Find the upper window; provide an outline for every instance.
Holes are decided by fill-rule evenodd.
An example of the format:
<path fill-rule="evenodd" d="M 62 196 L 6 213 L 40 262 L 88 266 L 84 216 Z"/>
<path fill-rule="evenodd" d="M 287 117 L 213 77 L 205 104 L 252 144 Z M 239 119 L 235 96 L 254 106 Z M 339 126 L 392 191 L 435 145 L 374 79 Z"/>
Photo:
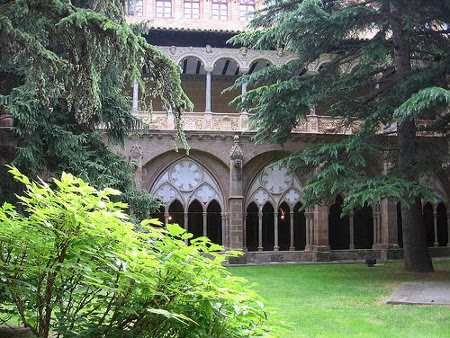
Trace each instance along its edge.
<path fill-rule="evenodd" d="M 184 16 L 185 18 L 196 19 L 200 18 L 200 0 L 185 0 L 184 3 Z"/>
<path fill-rule="evenodd" d="M 172 17 L 172 1 L 170 0 L 156 0 L 156 17 Z"/>
<path fill-rule="evenodd" d="M 129 16 L 142 16 L 143 14 L 143 0 L 128 0 L 128 4 L 127 13 Z"/>
<path fill-rule="evenodd" d="M 216 20 L 227 20 L 228 18 L 228 7 L 227 0 L 213 0 L 212 5 L 212 18 Z"/>
<path fill-rule="evenodd" d="M 253 12 L 255 11 L 255 0 L 240 0 L 240 19 L 245 20 L 249 20 L 253 18 L 254 16 Z"/>

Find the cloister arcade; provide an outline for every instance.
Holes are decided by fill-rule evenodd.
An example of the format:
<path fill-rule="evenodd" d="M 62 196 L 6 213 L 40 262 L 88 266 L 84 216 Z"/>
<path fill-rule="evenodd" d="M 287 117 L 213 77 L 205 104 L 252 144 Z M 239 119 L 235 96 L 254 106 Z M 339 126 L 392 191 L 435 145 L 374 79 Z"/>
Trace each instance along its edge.
<path fill-rule="evenodd" d="M 314 219 L 317 215 L 312 208 L 303 210 L 302 184 L 298 176 L 285 167 L 268 164 L 253 176 L 244 192 L 243 229 L 243 250 L 247 252 L 311 251 L 317 242 L 314 237 L 318 230 Z M 161 199 L 166 204 L 156 216 L 164 223 L 178 223 L 196 237 L 207 236 L 215 243 L 230 246 L 229 220 L 232 216 L 219 180 L 212 175 L 206 167 L 188 156 L 174 161 L 160 172 L 150 191 Z M 337 195 L 326 208 L 327 212 L 327 244 L 330 250 L 361 250 L 374 249 L 382 244 L 382 205 L 368 205 L 353 211 L 341 218 L 344 195 Z M 449 219 L 448 207 L 444 200 L 435 202 L 423 201 L 423 215 L 427 232 L 427 242 L 430 247 L 449 245 Z M 402 224 L 400 207 L 398 203 L 396 207 L 397 246 L 402 248 Z"/>

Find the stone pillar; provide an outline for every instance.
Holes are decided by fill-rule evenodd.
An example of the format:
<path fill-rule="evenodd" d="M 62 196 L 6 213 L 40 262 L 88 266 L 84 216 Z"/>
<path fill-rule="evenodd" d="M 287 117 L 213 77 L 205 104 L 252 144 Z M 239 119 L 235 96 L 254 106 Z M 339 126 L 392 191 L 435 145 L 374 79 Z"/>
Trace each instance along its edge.
<path fill-rule="evenodd" d="M 295 251 L 294 238 L 294 212 L 292 211 L 291 210 L 289 214 L 290 216 L 290 246 L 289 250 L 291 251 Z"/>
<path fill-rule="evenodd" d="M 244 246 L 243 227 L 244 229 L 244 200 L 242 182 L 242 169 L 243 151 L 239 144 L 239 136 L 236 135 L 234 139 L 234 144 L 230 153 L 230 187 L 229 210 L 229 229 L 230 247 L 234 249 L 243 250 Z"/>
<path fill-rule="evenodd" d="M 309 212 L 309 240 L 310 246 L 313 245 L 314 241 L 314 214 L 313 212 Z"/>
<path fill-rule="evenodd" d="M 328 219 L 329 209 L 327 206 L 323 206 L 315 205 L 312 210 L 312 213 L 310 217 L 314 217 L 310 221 L 312 231 L 310 231 L 310 237 L 312 240 L 311 250 L 315 253 L 313 259 L 316 261 L 329 261 L 330 259 L 329 233 L 328 228 Z"/>
<path fill-rule="evenodd" d="M 137 114 L 138 112 L 139 91 L 139 86 L 137 80 L 133 80 L 133 89 L 132 104 L 132 108 L 133 114 Z"/>
<path fill-rule="evenodd" d="M 447 214 L 447 226 L 448 234 L 447 247 L 450 247 L 450 211 L 448 211 Z"/>
<path fill-rule="evenodd" d="M 279 251 L 278 238 L 279 233 L 278 232 L 278 210 L 275 210 L 274 213 L 274 251 Z"/>
<path fill-rule="evenodd" d="M 434 207 L 433 215 L 434 223 L 434 247 L 438 247 L 439 246 L 438 237 L 438 233 L 437 218 L 437 214 L 436 207 Z"/>
<path fill-rule="evenodd" d="M 166 228 L 167 226 L 167 225 L 169 222 L 169 216 L 168 205 L 165 206 L 164 219 L 164 224 Z"/>
<path fill-rule="evenodd" d="M 262 234 L 263 226 L 262 221 L 263 223 L 263 215 L 262 211 L 259 211 L 258 214 L 258 251 L 263 251 L 263 238 Z"/>
<path fill-rule="evenodd" d="M 349 213 L 349 226 L 350 238 L 349 249 L 351 250 L 355 249 L 354 240 L 354 213 L 353 211 Z"/>
<path fill-rule="evenodd" d="M 203 218 L 203 236 L 207 237 L 207 212 L 203 212 L 202 214 Z"/>
<path fill-rule="evenodd" d="M 244 251 L 247 251 L 246 242 L 246 230 L 247 214 L 245 211 L 244 215 L 243 228 L 243 243 Z"/>
<path fill-rule="evenodd" d="M 211 112 L 211 77 L 212 71 L 213 69 L 208 68 L 207 70 L 205 67 L 206 73 L 206 100 L 205 111 L 207 112 Z"/>
<path fill-rule="evenodd" d="M 225 212 L 222 212 L 221 214 L 222 232 L 222 244 L 225 248 L 226 247 L 228 246 L 227 235 L 226 237 L 227 230 L 226 232 L 227 222 L 227 216 Z"/>
<path fill-rule="evenodd" d="M 311 227 L 310 216 L 310 212 L 305 210 L 304 214 L 305 216 L 305 246 L 304 250 L 310 250 L 310 248 L 312 244 L 310 235 Z"/>
<path fill-rule="evenodd" d="M 135 172 L 134 174 L 135 178 L 136 186 L 140 189 L 142 185 L 142 167 L 143 153 L 141 148 L 137 145 L 136 145 L 131 148 L 130 153 L 128 159 L 128 161 L 135 165 Z"/>
<path fill-rule="evenodd" d="M 184 213 L 184 228 L 186 231 L 187 233 L 188 229 L 188 222 L 189 220 L 188 215 L 188 211 L 185 210 Z M 185 239 L 185 243 L 187 244 L 188 243 L 188 239 Z"/>
<path fill-rule="evenodd" d="M 315 205 L 313 208 L 313 234 L 314 238 L 313 245 L 315 249 L 319 248 L 329 250 L 328 223 L 328 215 L 329 211 L 327 206 L 323 206 Z"/>
<path fill-rule="evenodd" d="M 381 202 L 378 220 L 379 224 L 378 238 L 378 242 L 373 245 L 373 249 L 383 249 L 398 248 L 397 220 L 397 208 L 396 203 L 394 203 L 385 198 Z"/>

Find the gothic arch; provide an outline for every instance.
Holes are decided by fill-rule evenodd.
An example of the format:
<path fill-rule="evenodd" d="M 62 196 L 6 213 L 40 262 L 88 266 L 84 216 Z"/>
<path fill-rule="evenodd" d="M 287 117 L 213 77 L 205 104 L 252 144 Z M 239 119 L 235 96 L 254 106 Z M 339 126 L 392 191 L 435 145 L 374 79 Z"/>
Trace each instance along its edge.
<path fill-rule="evenodd" d="M 150 191 L 153 195 L 158 196 L 163 202 L 168 203 L 175 199 L 179 199 L 186 211 L 189 206 L 194 200 L 198 200 L 202 205 L 205 210 L 211 201 L 216 200 L 219 204 L 222 210 L 224 210 L 224 202 L 223 193 L 217 181 L 209 171 L 202 165 L 191 158 L 185 157 L 177 160 L 165 168 L 159 175 L 152 187 Z"/>
<path fill-rule="evenodd" d="M 297 176 L 293 173 L 285 166 L 281 166 L 274 164 L 266 166 L 257 174 L 249 188 L 247 195 L 246 207 L 253 202 L 261 208 L 265 203 L 270 202 L 275 209 L 276 209 L 284 202 L 288 203 L 291 207 L 300 201 L 304 204 L 304 200 L 302 197 L 302 186 L 300 181 Z"/>

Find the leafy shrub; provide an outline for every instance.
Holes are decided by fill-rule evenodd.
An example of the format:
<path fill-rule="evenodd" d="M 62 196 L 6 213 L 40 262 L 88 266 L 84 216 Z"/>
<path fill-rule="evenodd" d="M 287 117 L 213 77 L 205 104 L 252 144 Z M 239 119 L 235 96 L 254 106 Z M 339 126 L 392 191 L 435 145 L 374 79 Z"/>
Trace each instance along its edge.
<path fill-rule="evenodd" d="M 19 213 L 14 206 L 5 203 L 0 210 L 0 287 L 6 295 L 7 303 L 14 305 L 24 324 L 37 336 L 47 337 L 52 330 L 60 336 L 107 337 L 233 337 L 262 335 L 267 329 L 265 325 L 266 315 L 258 297 L 244 279 L 231 276 L 222 266 L 225 259 L 238 253 L 232 252 L 224 254 L 216 252 L 223 249 L 204 238 L 192 239 L 189 246 L 184 242 L 193 236 L 177 225 L 168 225 L 166 230 L 155 220 L 144 220 L 139 227 L 145 231 L 137 232 L 125 212 L 126 204 L 111 201 L 110 196 L 120 193 L 111 189 L 97 190 L 72 175 L 63 173 L 60 180 L 54 179 L 55 190 L 44 182 L 32 182 L 13 167 L 11 171 L 15 178 L 26 185 L 26 192 L 20 199 L 26 214 Z"/>

